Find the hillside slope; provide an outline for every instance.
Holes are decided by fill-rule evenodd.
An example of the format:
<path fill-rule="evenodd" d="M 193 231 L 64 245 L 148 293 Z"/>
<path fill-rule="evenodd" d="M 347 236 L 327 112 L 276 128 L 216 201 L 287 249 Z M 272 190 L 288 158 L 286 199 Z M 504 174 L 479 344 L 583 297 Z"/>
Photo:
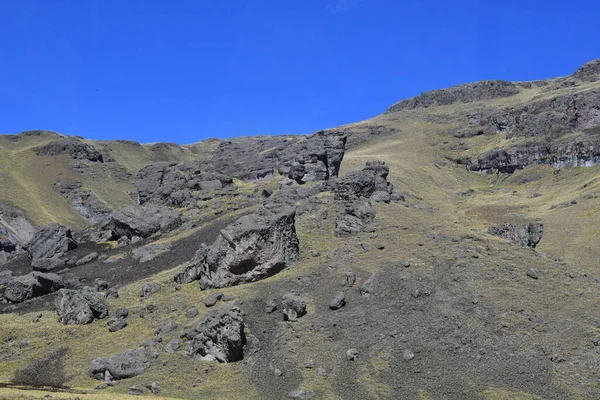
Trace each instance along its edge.
<path fill-rule="evenodd" d="M 58 271 L 64 279 L 90 285 L 99 277 L 118 288 L 119 297 L 106 299 L 110 319 L 119 307 L 129 309 L 128 326 L 111 333 L 102 319 L 87 325 L 61 325 L 56 318 L 53 293 L 23 302 L 0 304 L 0 382 L 12 387 L 0 390 L 6 398 L 43 396 L 44 392 L 25 392 L 38 382 L 21 378 L 29 371 L 53 378 L 37 361 L 64 347 L 68 350 L 57 363 L 65 393 L 51 395 L 61 398 L 120 398 L 136 387 L 153 397 L 147 386 L 156 381 L 164 398 L 431 399 L 598 399 L 600 326 L 595 305 L 600 294 L 599 239 L 600 153 L 600 60 L 595 60 L 568 77 L 532 82 L 489 81 L 430 92 L 398 103 L 372 119 L 302 137 L 244 138 L 226 141 L 210 140 L 186 146 L 76 140 L 84 144 L 43 147 L 66 138 L 46 131 L 0 137 L 2 198 L 5 207 L 20 209 L 36 228 L 55 221 L 72 226 L 81 245 L 72 254 L 82 257 L 94 250 L 102 256 L 87 264 Z M 216 258 L 235 265 L 238 248 L 252 241 L 249 253 L 259 253 L 263 242 L 233 235 L 244 223 L 220 231 L 239 216 L 255 214 L 282 204 L 294 206 L 299 260 L 247 284 L 199 289 L 198 282 L 177 283 L 173 277 L 201 260 L 209 266 Z M 243 316 L 247 341 L 242 361 L 223 363 L 192 358 L 183 344 L 198 319 L 213 312 L 204 302 L 220 293 L 217 305 L 236 305 Z M 181 226 L 122 246 L 104 237 L 98 223 L 118 209 L 141 202 L 146 208 L 151 204 L 181 213 Z M 394 192 L 380 201 L 371 191 L 367 197 L 375 217 L 353 235 L 339 235 L 340 220 L 358 214 L 366 198 L 343 200 L 347 190 L 365 190 L 368 172 L 381 166 L 373 160 L 384 160 Z M 145 349 L 149 367 L 141 374 L 106 385 L 90 376 L 91 361 L 140 346 Z M 282 297 L 292 291 L 306 302 L 306 314 L 295 321 L 284 319 Z M 32 268 L 22 250 L 0 268 L 22 276 Z M 211 253 L 200 244 L 219 243 L 219 236 L 228 239 L 231 250 Z M 245 276 L 257 260 L 244 254 L 234 275 Z M 510 240 L 522 238 L 521 227 L 543 229 L 541 240 L 528 231 L 525 246 Z M 140 298 L 140 290 L 150 282 L 161 284 L 161 291 Z M 340 308 L 330 307 L 341 290 L 346 302 Z M 509 225 L 516 230 L 503 238 L 494 233 Z M 159 253 L 146 262 L 140 261 L 150 250 Z M 80 183 L 66 189 L 57 182 Z M 381 197 L 381 178 L 375 191 Z M 169 348 L 178 339 L 182 347 Z"/>

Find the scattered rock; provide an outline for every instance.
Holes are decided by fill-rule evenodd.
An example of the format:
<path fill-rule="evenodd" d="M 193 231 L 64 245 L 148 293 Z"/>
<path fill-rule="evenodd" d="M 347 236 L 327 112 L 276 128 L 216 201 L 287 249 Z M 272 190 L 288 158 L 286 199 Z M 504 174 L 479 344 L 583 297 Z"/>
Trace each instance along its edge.
<path fill-rule="evenodd" d="M 246 342 L 244 330 L 244 322 L 238 307 L 228 305 L 224 305 L 213 309 L 203 316 L 186 335 L 187 339 L 189 340 L 186 344 L 186 352 L 191 356 L 198 359 L 210 361 L 214 360 L 225 363 L 238 361 L 242 359 L 244 355 L 244 346 Z"/>
<path fill-rule="evenodd" d="M 219 293 L 214 293 L 209 296 L 205 299 L 204 303 L 206 307 L 212 307 L 217 304 L 217 302 L 225 295 L 221 292 L 217 292 Z"/>
<path fill-rule="evenodd" d="M 179 283 L 187 283 L 199 279 L 201 289 L 226 287 L 259 280 L 274 275 L 290 265 L 299 258 L 298 241 L 295 226 L 295 212 L 291 209 L 276 206 L 272 209 L 264 209 L 254 214 L 242 217 L 233 224 L 222 230 L 214 244 L 210 247 L 203 244 L 192 259 L 174 279 Z"/>
<path fill-rule="evenodd" d="M 121 379 L 130 378 L 142 374 L 148 369 L 150 365 L 142 348 L 130 349 L 124 352 L 109 358 L 98 358 L 93 360 L 91 364 L 91 376 L 100 380 L 105 378 L 105 373 L 108 372 L 113 379 Z"/>
<path fill-rule="evenodd" d="M 174 321 L 168 321 L 159 328 L 156 329 L 154 333 L 158 336 L 161 336 L 177 329 L 178 327 L 177 323 Z"/>
<path fill-rule="evenodd" d="M 128 317 L 129 313 L 128 309 L 126 308 L 117 308 L 115 311 L 115 316 L 120 319 L 123 319 Z"/>
<path fill-rule="evenodd" d="M 196 317 L 199 313 L 198 309 L 195 307 L 190 307 L 186 312 L 186 318 L 192 318 Z"/>
<path fill-rule="evenodd" d="M 529 268 L 527 272 L 527 276 L 528 276 L 533 279 L 538 279 L 538 272 L 533 268 Z"/>
<path fill-rule="evenodd" d="M 104 291 L 108 289 L 110 285 L 108 282 L 102 279 L 98 278 L 96 278 L 93 283 L 92 282 L 91 288 L 93 291 L 98 292 Z"/>
<path fill-rule="evenodd" d="M 141 389 L 135 386 L 132 386 L 128 392 L 128 395 L 138 396 L 143 394 L 144 393 L 143 389 Z"/>
<path fill-rule="evenodd" d="M 178 350 L 183 342 L 182 341 L 181 339 L 174 339 L 170 341 L 165 345 L 165 351 L 168 353 L 172 353 Z"/>
<path fill-rule="evenodd" d="M 125 319 L 118 319 L 116 320 L 111 320 L 109 323 L 109 331 L 112 332 L 116 332 L 121 330 L 125 328 L 128 324 L 127 320 Z"/>
<path fill-rule="evenodd" d="M 267 313 L 271 313 L 277 310 L 277 304 L 275 300 L 274 299 L 270 299 L 268 300 L 267 300 L 265 309 Z"/>
<path fill-rule="evenodd" d="M 357 349 L 351 348 L 346 351 L 346 359 L 349 361 L 354 361 L 358 359 L 359 353 Z"/>
<path fill-rule="evenodd" d="M 117 288 L 113 287 L 111 288 L 110 288 L 106 291 L 105 296 L 106 299 L 115 299 L 119 297 L 118 291 Z"/>
<path fill-rule="evenodd" d="M 32 319 L 32 322 L 35 323 L 39 322 L 41 319 L 43 315 L 42 313 L 40 313 L 36 314 Z"/>
<path fill-rule="evenodd" d="M 337 310 L 341 308 L 345 305 L 345 297 L 344 292 L 339 292 L 332 300 L 329 305 L 330 310 Z"/>
<path fill-rule="evenodd" d="M 313 398 L 314 394 L 314 392 L 301 389 L 297 389 L 293 390 L 288 393 L 288 397 L 298 400 L 307 400 Z"/>
<path fill-rule="evenodd" d="M 351 287 L 353 286 L 356 280 L 356 274 L 353 272 L 346 272 L 346 286 Z"/>
<path fill-rule="evenodd" d="M 90 290 L 84 288 L 84 290 L 60 289 L 58 293 L 55 303 L 60 322 L 66 325 L 71 325 L 88 324 L 92 322 L 96 319 L 104 319 L 108 314 L 108 309 L 107 305 L 103 299 L 96 296 L 96 294 Z"/>
<path fill-rule="evenodd" d="M 291 321 L 295 321 L 299 318 L 306 314 L 306 301 L 299 296 L 293 293 L 289 292 L 283 296 L 282 304 L 283 308 L 284 320 Z"/>
<path fill-rule="evenodd" d="M 143 286 L 140 291 L 140 297 L 148 297 L 156 293 L 162 289 L 161 285 L 154 282 L 152 282 Z"/>
<path fill-rule="evenodd" d="M 160 392 L 160 388 L 157 382 L 150 383 L 152 384 L 147 385 L 147 387 L 153 394 L 158 395 Z"/>

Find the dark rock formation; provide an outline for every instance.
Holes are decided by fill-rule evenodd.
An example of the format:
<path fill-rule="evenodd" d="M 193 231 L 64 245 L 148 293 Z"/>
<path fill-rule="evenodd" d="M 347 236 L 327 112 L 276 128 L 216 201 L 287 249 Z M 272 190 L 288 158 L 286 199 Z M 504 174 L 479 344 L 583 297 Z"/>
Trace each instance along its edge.
<path fill-rule="evenodd" d="M 226 287 L 259 280 L 274 275 L 298 259 L 298 242 L 295 226 L 295 213 L 293 209 L 280 206 L 276 206 L 269 208 L 264 208 L 254 214 L 242 217 L 233 224 L 222 230 L 214 244 L 210 246 L 202 245 L 192 260 L 184 266 L 182 270 L 174 279 L 180 283 L 188 283 L 199 279 L 201 289 Z"/>
<path fill-rule="evenodd" d="M 65 261 L 64 256 L 68 251 L 76 248 L 77 244 L 73 238 L 71 231 L 68 227 L 55 223 L 53 223 L 37 231 L 31 241 L 26 245 L 26 249 L 29 254 L 32 264 L 33 270 L 48 271 L 65 265 Z"/>
<path fill-rule="evenodd" d="M 490 172 L 495 170 L 502 173 L 511 173 L 529 166 L 541 164 L 550 165 L 556 169 L 581 166 L 595 166 L 600 159 L 600 137 L 598 129 L 586 131 L 586 135 L 547 143 L 532 142 L 522 144 L 504 149 L 495 149 L 483 154 L 478 157 L 476 164 L 471 164 L 470 160 L 464 163 L 468 169 L 477 171 Z"/>
<path fill-rule="evenodd" d="M 246 340 L 244 329 L 244 322 L 239 308 L 233 306 L 225 305 L 212 310 L 200 319 L 186 335 L 188 341 L 185 346 L 187 354 L 197 359 L 211 361 L 215 360 L 224 363 L 242 360 L 244 355 L 244 347 Z"/>
<path fill-rule="evenodd" d="M 340 202 L 341 206 L 338 209 L 336 224 L 336 235 L 340 237 L 353 235 L 361 231 L 371 222 L 375 215 L 371 207 L 370 199 L 374 201 L 390 202 L 393 191 L 393 185 L 386 180 L 389 173 L 389 167 L 382 161 L 367 162 L 365 169 L 358 171 L 351 171 L 337 181 L 334 191 L 336 201 Z"/>
<path fill-rule="evenodd" d="M 592 82 L 596 81 L 600 79 L 600 58 L 589 62 L 585 64 L 576 71 L 572 76 L 575 78 L 583 80 Z"/>
<path fill-rule="evenodd" d="M 291 292 L 283 295 L 282 301 L 282 309 L 285 320 L 294 322 L 299 318 L 306 314 L 306 308 L 307 304 L 306 301 L 296 294 Z"/>
<path fill-rule="evenodd" d="M 102 319 L 108 316 L 108 308 L 105 301 L 88 288 L 81 290 L 62 289 L 58 292 L 58 296 L 55 303 L 60 322 L 66 325 L 71 325 L 88 324 L 92 322 L 96 319 Z"/>
<path fill-rule="evenodd" d="M 216 172 L 206 172 L 206 164 L 195 161 L 177 164 L 169 163 L 160 163 L 152 164 L 140 170 L 136 184 L 140 204 L 145 204 L 149 202 L 177 207 L 187 206 L 200 198 L 194 191 L 207 191 L 220 189 L 232 183 L 232 177 Z"/>
<path fill-rule="evenodd" d="M 502 237 L 523 246 L 527 246 L 535 248 L 537 244 L 541 241 L 543 234 L 543 224 L 531 222 L 523 224 L 519 226 L 507 222 L 501 225 L 489 227 L 488 232 L 493 235 Z"/>
<path fill-rule="evenodd" d="M 101 224 L 99 229 L 103 237 L 109 240 L 117 240 L 124 236 L 130 239 L 135 236 L 146 238 L 159 231 L 163 233 L 170 231 L 180 225 L 181 221 L 181 214 L 166 207 L 155 205 L 140 206 L 132 205 L 119 212 L 112 214 L 108 220 Z"/>
<path fill-rule="evenodd" d="M 45 156 L 66 155 L 74 159 L 78 159 L 87 160 L 95 162 L 103 162 L 102 154 L 91 145 L 84 142 L 74 137 L 66 137 L 49 143 L 47 144 L 33 149 L 37 155 Z"/>
<path fill-rule="evenodd" d="M 132 378 L 143 373 L 148 369 L 150 365 L 143 349 L 140 348 L 136 349 L 129 349 L 122 353 L 109 358 L 97 358 L 92 361 L 90 373 L 93 378 L 100 380 L 106 379 L 108 373 L 111 378 L 118 379 Z"/>
<path fill-rule="evenodd" d="M 56 190 L 78 211 L 81 216 L 88 219 L 93 223 L 99 222 L 102 218 L 106 217 L 111 213 L 111 209 L 90 190 L 83 187 L 83 183 L 79 182 L 68 183 L 63 181 L 60 181 L 54 184 Z"/>
<path fill-rule="evenodd" d="M 51 273 L 32 272 L 26 275 L 13 278 L 7 285 L 4 291 L 4 296 L 8 301 L 18 303 L 40 296 L 55 292 L 64 286 L 63 280 L 59 275 Z"/>
<path fill-rule="evenodd" d="M 424 108 L 435 106 L 449 105 L 455 103 L 468 103 L 478 101 L 511 96 L 519 93 L 519 89 L 516 84 L 507 81 L 497 80 L 489 80 L 455 86 L 445 89 L 437 90 L 423 93 L 413 98 L 401 101 L 388 108 L 385 113 L 392 113 L 407 109 Z"/>

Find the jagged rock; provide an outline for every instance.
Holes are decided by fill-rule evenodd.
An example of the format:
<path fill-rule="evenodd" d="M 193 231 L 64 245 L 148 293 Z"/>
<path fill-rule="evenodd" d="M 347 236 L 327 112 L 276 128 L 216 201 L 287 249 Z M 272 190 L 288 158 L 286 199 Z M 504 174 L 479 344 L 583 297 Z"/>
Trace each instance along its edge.
<path fill-rule="evenodd" d="M 94 162 L 103 162 L 103 158 L 101 153 L 91 145 L 73 137 L 67 137 L 54 141 L 42 146 L 33 149 L 36 154 L 42 156 L 67 155 L 74 159 L 88 160 Z"/>
<path fill-rule="evenodd" d="M 77 266 L 80 266 L 86 264 L 95 260 L 100 255 L 96 252 L 93 252 L 79 259 L 76 263 Z"/>
<path fill-rule="evenodd" d="M 111 212 L 111 210 L 106 203 L 99 199 L 93 191 L 84 187 L 82 182 L 68 182 L 60 180 L 54 184 L 54 188 L 78 211 L 81 216 L 88 219 L 93 223 L 97 223 L 103 218 L 107 217 Z"/>
<path fill-rule="evenodd" d="M 19 303 L 32 298 L 52 293 L 62 288 L 64 285 L 63 278 L 56 274 L 50 273 L 33 272 L 26 275 L 17 277 L 11 280 L 7 285 L 4 291 L 4 297 L 11 302 Z"/>
<path fill-rule="evenodd" d="M 285 294 L 284 295 L 282 301 L 282 309 L 285 320 L 294 322 L 299 318 L 306 314 L 306 301 L 296 294 L 290 292 Z"/>
<path fill-rule="evenodd" d="M 299 183 L 327 180 L 333 177 L 337 177 L 339 172 L 339 168 L 345 152 L 346 137 L 329 132 L 323 131 L 319 131 L 310 136 L 304 141 L 299 142 L 293 149 L 297 155 L 290 166 L 280 167 L 279 171 L 285 175 L 285 170 L 288 169 L 287 176 L 291 179 Z"/>
<path fill-rule="evenodd" d="M 356 280 L 356 274 L 353 272 L 346 272 L 346 279 L 345 283 L 348 287 L 352 287 L 354 284 Z"/>
<path fill-rule="evenodd" d="M 379 274 L 373 274 L 366 280 L 362 282 L 359 286 L 359 291 L 362 296 L 367 298 L 371 296 L 376 294 L 379 284 Z"/>
<path fill-rule="evenodd" d="M 188 283 L 195 280 L 200 280 L 201 289 L 226 287 L 258 280 L 274 275 L 290 265 L 299 258 L 298 242 L 295 226 L 295 212 L 291 209 L 277 206 L 272 209 L 263 209 L 254 214 L 242 217 L 233 224 L 222 230 L 214 244 L 209 247 L 203 244 L 192 259 L 174 279 L 179 283 Z"/>
<path fill-rule="evenodd" d="M 62 289 L 58 291 L 58 296 L 56 299 L 55 304 L 60 323 L 67 325 L 71 325 L 88 324 L 92 322 L 96 319 L 104 319 L 108 314 L 108 307 L 105 301 L 90 290 L 84 288 L 84 290 L 80 290 Z"/>
<path fill-rule="evenodd" d="M 345 297 L 344 292 L 339 292 L 331 301 L 329 305 L 330 310 L 337 310 L 342 308 L 345 304 Z"/>
<path fill-rule="evenodd" d="M 389 194 L 393 193 L 393 185 L 386 180 L 389 173 L 389 167 L 382 161 L 369 161 L 361 171 L 351 171 L 337 181 L 335 189 L 335 199 L 343 201 L 352 201 L 361 198 L 370 198 L 376 192 L 383 192 Z"/>
<path fill-rule="evenodd" d="M 531 222 L 523 224 L 520 227 L 507 222 L 501 225 L 488 227 L 488 233 L 505 238 L 523 246 L 527 246 L 535 248 L 536 246 L 541 240 L 543 236 L 543 224 Z"/>
<path fill-rule="evenodd" d="M 142 287 L 140 290 L 140 297 L 148 297 L 155 293 L 156 293 L 162 289 L 161 285 L 154 282 L 150 282 Z"/>
<path fill-rule="evenodd" d="M 240 310 L 236 306 L 225 305 L 213 309 L 201 318 L 186 335 L 188 341 L 186 344 L 186 350 L 187 354 L 195 358 L 208 361 L 233 362 L 241 360 L 244 355 L 244 346 L 246 342 L 244 330 L 244 322 Z"/>
<path fill-rule="evenodd" d="M 212 307 L 217 304 L 217 302 L 225 295 L 221 292 L 217 292 L 219 293 L 214 293 L 209 296 L 205 299 L 204 303 L 206 307 Z"/>
<path fill-rule="evenodd" d="M 371 203 L 368 199 L 362 198 L 354 201 L 345 203 L 343 211 L 339 212 L 336 219 L 336 225 L 335 232 L 336 236 L 341 237 L 350 236 L 358 233 L 364 230 L 367 225 L 374 219 L 375 214 L 371 207 Z"/>
<path fill-rule="evenodd" d="M 159 231 L 163 233 L 167 232 L 175 228 L 181 224 L 181 214 L 166 207 L 154 205 L 140 206 L 132 205 L 119 212 L 112 214 L 108 220 L 102 224 L 99 229 L 104 237 L 109 240 L 118 240 L 124 236 L 130 239 L 135 236 L 146 238 Z"/>
<path fill-rule="evenodd" d="M 8 253 L 10 253 L 14 252 L 17 248 L 18 244 L 15 242 L 7 238 L 3 239 L 1 235 L 0 236 L 0 251 Z"/>
<path fill-rule="evenodd" d="M 73 238 L 71 231 L 68 227 L 56 223 L 52 223 L 36 232 L 30 242 L 25 246 L 32 262 L 32 266 L 34 270 L 43 271 L 48 271 L 65 265 L 66 261 L 63 258 L 67 252 L 77 247 L 77 244 Z"/>
<path fill-rule="evenodd" d="M 2 270 L 4 271 L 0 271 L 0 287 L 4 286 L 5 285 L 11 281 L 14 277 L 14 275 L 12 271 L 8 270 Z M 1 266 L 1 262 L 0 264 Z"/>
<path fill-rule="evenodd" d="M 92 377 L 96 379 L 101 380 L 105 378 L 107 371 L 111 377 L 118 380 L 119 379 L 131 378 L 143 373 L 148 369 L 150 365 L 143 349 L 139 348 L 137 349 L 129 349 L 122 353 L 109 358 L 100 358 L 94 359 L 91 363 L 91 368 L 90 372 Z"/>
<path fill-rule="evenodd" d="M 406 109 L 425 108 L 435 106 L 449 105 L 455 103 L 468 103 L 478 101 L 511 96 L 519 93 L 519 89 L 514 83 L 500 80 L 489 80 L 472 83 L 459 85 L 444 89 L 427 92 L 421 94 L 413 98 L 401 101 L 388 108 L 385 112 L 386 114 L 401 111 Z"/>
<path fill-rule="evenodd" d="M 182 340 L 180 339 L 174 339 L 170 341 L 165 345 L 165 351 L 168 353 L 173 353 L 179 349 L 182 343 Z"/>
<path fill-rule="evenodd" d="M 206 164 L 198 161 L 177 164 L 173 163 L 157 163 L 148 165 L 140 170 L 136 184 L 138 192 L 140 204 L 153 203 L 181 207 L 191 204 L 197 199 L 191 191 L 205 190 L 215 190 L 232 184 L 232 177 L 221 173 L 206 171 Z"/>

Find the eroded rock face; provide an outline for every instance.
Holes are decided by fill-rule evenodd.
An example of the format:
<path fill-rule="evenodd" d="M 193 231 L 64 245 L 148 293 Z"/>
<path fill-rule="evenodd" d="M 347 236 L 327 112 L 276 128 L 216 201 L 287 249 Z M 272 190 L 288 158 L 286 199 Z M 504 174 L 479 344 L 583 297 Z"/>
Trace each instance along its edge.
<path fill-rule="evenodd" d="M 108 371 L 108 380 L 132 378 L 143 373 L 149 368 L 150 364 L 143 349 L 139 348 L 137 349 L 129 349 L 122 353 L 109 358 L 100 358 L 92 360 L 90 372 L 91 376 L 99 380 L 106 380 Z"/>
<path fill-rule="evenodd" d="M 57 312 L 60 322 L 66 325 L 73 325 L 88 324 L 92 322 L 96 319 L 102 319 L 107 317 L 108 313 L 108 307 L 104 299 L 99 296 L 88 288 L 82 290 L 62 289 L 58 292 L 58 296 L 55 302 Z"/>
<path fill-rule="evenodd" d="M 392 113 L 406 109 L 425 108 L 435 106 L 441 106 L 456 103 L 468 103 L 478 101 L 511 96 L 519 93 L 519 89 L 517 85 L 511 82 L 499 80 L 489 80 L 455 86 L 445 89 L 437 90 L 423 93 L 413 98 L 400 101 L 388 109 L 385 113 Z"/>
<path fill-rule="evenodd" d="M 136 186 L 138 191 L 140 204 L 152 203 L 161 204 L 177 207 L 182 207 L 191 204 L 199 198 L 193 192 L 200 191 L 218 190 L 233 183 L 231 176 L 216 172 L 206 172 L 204 163 L 194 161 L 179 164 L 159 163 L 152 164 L 144 168 L 139 172 Z"/>
<path fill-rule="evenodd" d="M 95 148 L 93 146 L 73 137 L 66 137 L 33 149 L 37 155 L 49 156 L 58 155 L 67 155 L 74 159 L 82 159 L 97 162 L 103 162 L 102 154 Z"/>
<path fill-rule="evenodd" d="M 109 240 L 117 240 L 124 236 L 130 239 L 136 236 L 146 238 L 159 231 L 165 233 L 175 228 L 181 224 L 181 214 L 166 207 L 155 205 L 140 206 L 132 205 L 119 212 L 112 214 L 108 220 L 102 224 L 99 229 L 104 237 Z"/>
<path fill-rule="evenodd" d="M 213 309 L 201 318 L 186 335 L 188 341 L 185 348 L 188 355 L 197 359 L 208 361 L 218 361 L 224 363 L 242 360 L 244 355 L 244 347 L 246 340 L 244 329 L 244 322 L 238 307 L 225 305 Z"/>
<path fill-rule="evenodd" d="M 40 296 L 55 292 L 64 286 L 63 279 L 59 275 L 51 273 L 32 272 L 26 275 L 13 278 L 7 285 L 4 292 L 4 296 L 8 301 L 18 303 Z"/>
<path fill-rule="evenodd" d="M 311 135 L 305 140 L 291 147 L 291 154 L 296 154 L 290 166 L 286 163 L 279 168 L 280 173 L 285 175 L 299 183 L 328 180 L 338 176 L 340 166 L 345 152 L 346 136 L 332 132 L 320 131 Z"/>
<path fill-rule="evenodd" d="M 67 227 L 57 223 L 53 223 L 36 232 L 31 241 L 26 245 L 26 249 L 29 254 L 32 264 L 33 270 L 44 271 L 48 271 L 65 265 L 64 255 L 69 251 L 76 248 L 77 244 L 72 235 L 71 230 Z"/>
<path fill-rule="evenodd" d="M 502 225 L 489 227 L 488 232 L 493 235 L 502 237 L 513 242 L 523 246 L 527 246 L 535 248 L 537 244 L 541 241 L 543 234 L 543 224 L 531 222 L 520 225 L 520 226 L 506 222 Z"/>
<path fill-rule="evenodd" d="M 174 279 L 180 283 L 188 283 L 199 279 L 201 289 L 228 287 L 258 280 L 274 275 L 290 265 L 299 258 L 298 241 L 295 226 L 295 213 L 293 209 L 277 205 L 270 209 L 265 207 L 254 214 L 242 217 L 233 224 L 222 230 L 214 244 L 210 246 L 202 245 L 194 257 Z"/>

